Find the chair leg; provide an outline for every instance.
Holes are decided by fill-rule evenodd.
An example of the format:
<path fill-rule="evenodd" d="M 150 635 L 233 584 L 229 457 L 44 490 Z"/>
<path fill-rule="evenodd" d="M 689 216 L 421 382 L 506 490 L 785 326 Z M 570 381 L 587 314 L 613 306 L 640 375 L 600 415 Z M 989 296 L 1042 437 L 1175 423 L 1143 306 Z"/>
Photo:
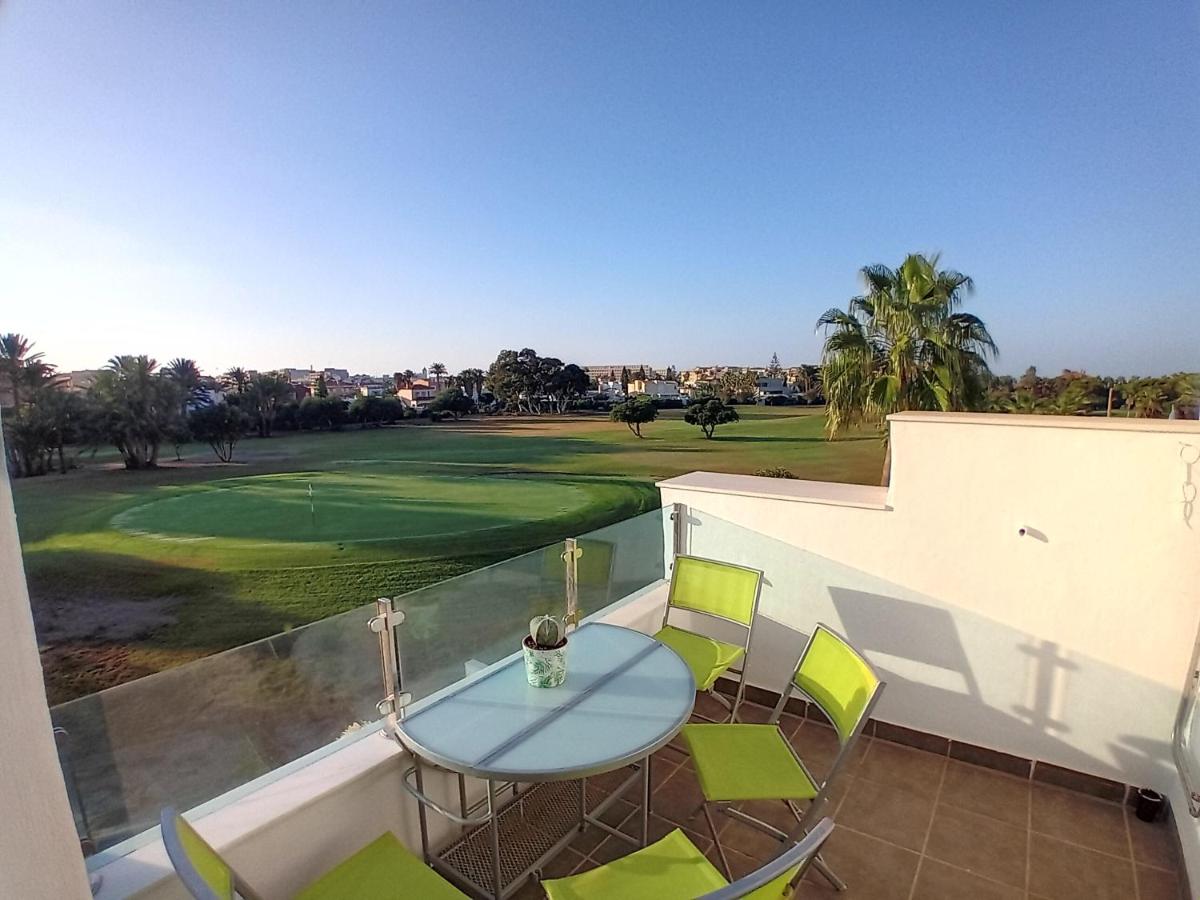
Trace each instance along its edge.
<path fill-rule="evenodd" d="M 836 875 L 824 860 L 822 855 L 818 853 L 813 860 L 813 865 L 816 869 L 831 885 L 836 891 L 841 892 L 848 890 L 847 884 Z"/>
<path fill-rule="evenodd" d="M 724 874 L 727 879 L 733 881 L 731 871 L 725 851 L 719 839 L 717 829 L 713 820 L 709 804 L 705 802 L 702 807 L 715 844 L 718 852 Z"/>

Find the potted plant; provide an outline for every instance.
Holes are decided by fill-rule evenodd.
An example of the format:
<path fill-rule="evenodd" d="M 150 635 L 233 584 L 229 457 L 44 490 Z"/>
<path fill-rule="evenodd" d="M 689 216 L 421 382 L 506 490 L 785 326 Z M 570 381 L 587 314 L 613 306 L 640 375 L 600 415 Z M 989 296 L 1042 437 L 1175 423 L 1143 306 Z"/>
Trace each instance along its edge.
<path fill-rule="evenodd" d="M 529 635 L 523 639 L 523 649 L 528 683 L 533 687 L 550 688 L 562 685 L 566 677 L 566 626 L 562 619 L 548 615 L 534 617 L 530 622 Z"/>

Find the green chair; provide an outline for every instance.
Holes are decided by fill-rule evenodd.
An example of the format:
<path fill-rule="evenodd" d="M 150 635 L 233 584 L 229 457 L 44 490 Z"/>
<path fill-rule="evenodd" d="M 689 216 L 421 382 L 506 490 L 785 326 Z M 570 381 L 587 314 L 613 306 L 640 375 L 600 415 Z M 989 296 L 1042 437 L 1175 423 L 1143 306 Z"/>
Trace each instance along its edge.
<path fill-rule="evenodd" d="M 662 627 L 654 637 L 670 647 L 682 657 L 694 675 L 697 691 L 706 692 L 729 710 L 728 721 L 733 721 L 744 695 L 746 665 L 761 592 L 763 573 L 757 570 L 694 556 L 678 555 L 674 558 L 667 606 Z M 732 623 L 744 631 L 742 644 L 729 643 L 671 625 L 672 612 L 694 613 Z M 718 678 L 735 666 L 739 666 L 737 691 L 732 703 L 714 690 Z"/>
<path fill-rule="evenodd" d="M 427 900 L 462 900 L 467 897 L 421 862 L 389 831 L 378 838 L 326 873 L 295 895 L 297 900 L 339 900 L 344 897 L 359 900 L 394 900 L 401 897 Z M 165 808 L 160 817 L 163 842 L 173 866 L 188 892 L 197 900 L 232 900 L 236 897 L 257 900 L 262 899 L 173 808 Z"/>
<path fill-rule="evenodd" d="M 549 900 L 737 900 L 742 897 L 757 900 L 778 900 L 791 895 L 833 829 L 832 820 L 825 819 L 815 825 L 801 841 L 755 871 L 732 883 L 723 876 L 678 828 L 657 842 L 615 861 L 580 874 L 541 882 Z"/>
<path fill-rule="evenodd" d="M 824 625 L 818 625 L 807 643 L 792 674 L 766 724 L 688 724 L 681 731 L 692 758 L 705 800 L 703 809 L 727 875 L 730 867 L 710 810 L 715 805 L 727 815 L 783 840 L 790 840 L 793 836 L 731 805 L 754 800 L 779 800 L 788 806 L 803 831 L 816 821 L 827 803 L 830 786 L 844 766 L 885 686 L 869 663 L 847 641 Z M 793 690 L 799 691 L 831 721 L 841 747 L 823 782 L 813 777 L 777 724 Z M 846 885 L 817 857 L 814 865 L 841 891 Z M 802 815 L 796 803 L 809 803 Z"/>

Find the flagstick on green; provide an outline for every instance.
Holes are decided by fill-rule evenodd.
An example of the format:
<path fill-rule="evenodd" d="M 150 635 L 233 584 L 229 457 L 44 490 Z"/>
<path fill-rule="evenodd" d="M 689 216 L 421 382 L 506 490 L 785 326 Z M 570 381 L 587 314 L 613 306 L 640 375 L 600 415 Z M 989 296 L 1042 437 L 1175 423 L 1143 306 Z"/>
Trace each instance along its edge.
<path fill-rule="evenodd" d="M 310 514 L 312 528 L 315 534 L 316 527 L 315 504 L 312 483 L 308 482 L 308 495 L 310 502 Z"/>

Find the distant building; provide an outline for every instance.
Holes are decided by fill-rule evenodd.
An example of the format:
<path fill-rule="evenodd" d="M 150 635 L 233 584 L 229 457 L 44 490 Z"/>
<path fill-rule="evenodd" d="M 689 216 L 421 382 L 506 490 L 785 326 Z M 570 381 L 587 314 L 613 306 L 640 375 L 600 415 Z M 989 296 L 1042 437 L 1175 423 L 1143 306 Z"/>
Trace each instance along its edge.
<path fill-rule="evenodd" d="M 654 397 L 671 398 L 680 396 L 680 390 L 677 382 L 661 380 L 635 380 L 630 383 L 629 394 L 640 394 Z"/>
<path fill-rule="evenodd" d="M 620 381 L 623 369 L 627 369 L 631 379 L 637 377 L 638 373 L 644 370 L 648 379 L 654 379 L 657 375 L 657 371 L 650 365 L 642 363 L 638 364 L 594 365 L 582 367 L 592 381 L 601 382 L 609 381 L 616 382 Z"/>
<path fill-rule="evenodd" d="M 437 390 L 422 379 L 414 379 L 411 385 L 397 389 L 396 395 L 407 408 L 420 408 L 427 404 L 436 396 Z"/>
<path fill-rule="evenodd" d="M 84 392 L 90 389 L 93 385 L 97 377 L 103 370 L 76 370 L 66 373 L 66 389 L 73 392 Z"/>
<path fill-rule="evenodd" d="M 792 399 L 793 390 L 782 377 L 777 378 L 765 376 L 760 376 L 756 381 L 756 398 L 762 402 L 771 398 Z"/>

